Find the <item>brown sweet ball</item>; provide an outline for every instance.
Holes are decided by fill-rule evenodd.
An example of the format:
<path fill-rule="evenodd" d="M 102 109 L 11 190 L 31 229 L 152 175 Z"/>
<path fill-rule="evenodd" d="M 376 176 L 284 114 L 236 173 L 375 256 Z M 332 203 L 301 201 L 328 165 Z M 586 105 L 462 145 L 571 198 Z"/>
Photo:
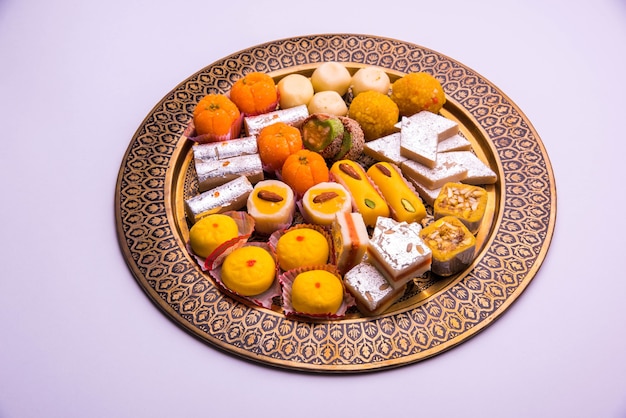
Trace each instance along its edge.
<path fill-rule="evenodd" d="M 434 113 L 438 113 L 446 101 L 445 93 L 440 83 L 436 78 L 426 72 L 408 73 L 394 82 L 391 87 L 391 98 L 397 105 L 401 116 L 410 116 L 425 110 Z"/>
<path fill-rule="evenodd" d="M 356 160 L 362 153 L 365 141 L 364 133 L 359 123 L 351 118 L 345 117 L 339 117 L 343 124 L 345 132 L 344 137 L 344 147 L 347 148 L 344 155 L 342 153 L 335 155 L 334 159 L 335 161 L 342 159 Z M 346 138 L 349 138 L 349 144 L 346 144 Z"/>

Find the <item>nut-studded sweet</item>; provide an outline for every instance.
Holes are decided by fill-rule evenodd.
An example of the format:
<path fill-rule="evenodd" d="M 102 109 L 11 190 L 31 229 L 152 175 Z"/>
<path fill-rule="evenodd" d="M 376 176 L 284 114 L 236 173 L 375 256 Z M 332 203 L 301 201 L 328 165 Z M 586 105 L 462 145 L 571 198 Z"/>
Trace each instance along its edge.
<path fill-rule="evenodd" d="M 431 269 L 433 273 L 442 276 L 448 276 L 457 273 L 468 266 L 474 258 L 476 242 L 475 237 L 457 217 L 451 216 L 446 216 L 435 221 L 420 231 L 420 236 L 432 252 L 432 262 Z"/>
<path fill-rule="evenodd" d="M 446 183 L 441 190 L 433 205 L 434 217 L 438 219 L 445 216 L 454 216 L 460 219 L 470 231 L 473 235 L 477 233 L 483 218 L 487 204 L 488 196 L 486 190 L 481 187 L 477 186 L 459 183 Z"/>

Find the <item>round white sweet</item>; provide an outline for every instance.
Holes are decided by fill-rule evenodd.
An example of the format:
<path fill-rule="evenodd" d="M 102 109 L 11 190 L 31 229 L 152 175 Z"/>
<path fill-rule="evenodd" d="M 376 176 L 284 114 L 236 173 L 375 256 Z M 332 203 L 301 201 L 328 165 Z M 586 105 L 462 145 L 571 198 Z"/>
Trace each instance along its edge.
<path fill-rule="evenodd" d="M 310 79 L 302 74 L 290 74 L 283 78 L 278 82 L 277 87 L 279 94 L 279 101 L 280 107 L 284 109 L 308 104 L 314 93 L 313 86 Z"/>
<path fill-rule="evenodd" d="M 337 116 L 346 116 L 348 112 L 348 108 L 342 97 L 335 90 L 329 90 L 327 91 L 322 91 L 314 94 L 307 106 L 309 114 L 320 113 L 325 113 Z"/>
<path fill-rule="evenodd" d="M 381 68 L 373 66 L 368 67 L 363 67 L 356 72 L 352 78 L 351 86 L 353 97 L 356 97 L 359 93 L 367 91 L 376 91 L 384 94 L 388 94 L 391 85 L 389 77 L 385 71 Z"/>
<path fill-rule="evenodd" d="M 318 66 L 313 73 L 311 77 L 311 81 L 314 88 L 315 92 L 327 91 L 330 90 L 335 91 L 342 96 L 347 92 L 350 86 L 352 78 L 350 73 L 346 67 L 342 64 L 337 62 L 325 62 Z"/>

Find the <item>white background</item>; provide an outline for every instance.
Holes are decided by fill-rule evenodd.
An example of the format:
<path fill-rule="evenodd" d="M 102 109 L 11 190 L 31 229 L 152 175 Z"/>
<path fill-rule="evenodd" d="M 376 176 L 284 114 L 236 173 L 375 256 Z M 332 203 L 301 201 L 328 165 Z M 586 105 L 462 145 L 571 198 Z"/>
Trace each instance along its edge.
<path fill-rule="evenodd" d="M 622 0 L 434 1 L 354 2 L 324 1 L 302 3 L 280 0 L 271 2 L 126 0 L 88 1 L 0 0 L 0 173 L 4 186 L 0 204 L 0 417 L 228 417 L 232 416 L 347 417 L 357 416 L 500 417 L 626 417 L 626 307 L 624 194 L 623 190 L 626 51 L 626 3 Z M 136 129 L 157 102 L 191 74 L 233 52 L 278 38 L 321 33 L 362 33 L 399 39 L 433 49 L 465 64 L 495 84 L 517 104 L 533 124 L 546 147 L 555 173 L 558 197 L 557 223 L 552 244 L 543 266 L 524 293 L 501 318 L 469 341 L 429 360 L 390 371 L 346 376 L 328 376 L 288 372 L 242 361 L 194 339 L 165 317 L 140 289 L 126 265 L 117 242 L 114 213 L 115 182 L 122 158 Z"/>

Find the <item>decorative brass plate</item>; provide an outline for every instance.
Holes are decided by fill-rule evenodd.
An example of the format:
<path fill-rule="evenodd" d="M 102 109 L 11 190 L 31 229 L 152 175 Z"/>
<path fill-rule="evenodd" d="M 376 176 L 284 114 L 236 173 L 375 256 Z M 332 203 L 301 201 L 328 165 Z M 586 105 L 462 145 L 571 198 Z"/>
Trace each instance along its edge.
<path fill-rule="evenodd" d="M 210 65 L 190 77 L 165 96 L 148 115 L 133 137 L 122 162 L 116 186 L 116 219 L 120 246 L 129 267 L 139 284 L 159 308 L 186 331 L 217 348 L 256 362 L 289 369 L 319 372 L 363 372 L 411 364 L 448 350 L 475 335 L 506 311 L 524 290 L 540 268 L 550 245 L 556 218 L 556 190 L 552 169 L 544 147 L 534 128 L 517 106 L 497 88 L 474 71 L 443 55 L 420 46 L 393 39 L 352 34 L 325 34 L 284 39 L 243 50 Z M 207 93 L 225 93 L 242 74 L 252 71 L 268 72 L 277 79 L 294 71 L 310 74 L 317 64 L 325 61 L 342 61 L 353 71 L 367 64 L 385 67 L 393 80 L 407 72 L 424 71 L 434 74 L 441 82 L 448 98 L 442 114 L 459 122 L 462 132 L 472 143 L 477 154 L 497 172 L 499 181 L 488 188 L 491 203 L 487 220 L 479 233 L 479 251 L 474 262 L 466 271 L 447 279 L 434 279 L 429 276 L 415 282 L 404 298 L 379 317 L 364 318 L 356 311 L 340 321 L 286 319 L 279 306 L 272 310 L 257 307 L 223 294 L 188 254 L 185 248 L 188 231 L 183 209 L 183 199 L 194 192 L 190 144 L 183 135 L 196 103 Z"/>

